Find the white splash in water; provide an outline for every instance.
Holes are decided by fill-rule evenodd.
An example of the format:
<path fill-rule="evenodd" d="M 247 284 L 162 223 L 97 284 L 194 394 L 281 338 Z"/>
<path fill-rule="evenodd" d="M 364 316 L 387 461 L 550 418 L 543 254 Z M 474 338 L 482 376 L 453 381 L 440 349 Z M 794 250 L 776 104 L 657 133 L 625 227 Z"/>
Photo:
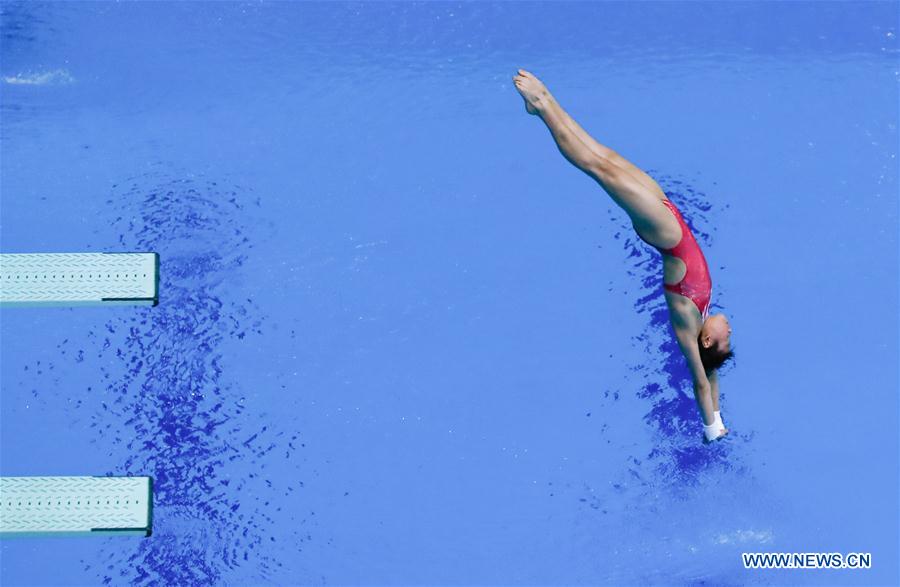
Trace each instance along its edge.
<path fill-rule="evenodd" d="M 36 73 L 20 73 L 14 76 L 4 76 L 3 81 L 8 84 L 19 85 L 64 85 L 74 83 L 75 79 L 66 69 L 58 69 L 52 71 Z"/>
<path fill-rule="evenodd" d="M 767 544 L 772 542 L 774 538 L 773 533 L 769 530 L 758 531 L 752 530 L 737 530 L 728 534 L 720 534 L 714 538 L 714 542 L 718 544 L 729 544 L 750 543 Z"/>

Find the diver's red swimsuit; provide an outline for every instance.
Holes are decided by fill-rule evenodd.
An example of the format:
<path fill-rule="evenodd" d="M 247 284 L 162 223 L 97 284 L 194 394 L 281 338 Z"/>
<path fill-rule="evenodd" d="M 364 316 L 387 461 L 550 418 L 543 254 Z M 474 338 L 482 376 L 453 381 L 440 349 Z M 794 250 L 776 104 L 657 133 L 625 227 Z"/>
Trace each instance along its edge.
<path fill-rule="evenodd" d="M 699 246 L 679 211 L 668 199 L 664 199 L 663 203 L 674 215 L 678 221 L 681 228 L 682 235 L 681 239 L 676 246 L 670 249 L 660 249 L 656 247 L 662 253 L 676 257 L 682 260 L 686 267 L 686 272 L 681 281 L 676 284 L 663 284 L 666 290 L 688 297 L 693 301 L 704 319 L 708 316 L 712 285 L 707 263 Z"/>

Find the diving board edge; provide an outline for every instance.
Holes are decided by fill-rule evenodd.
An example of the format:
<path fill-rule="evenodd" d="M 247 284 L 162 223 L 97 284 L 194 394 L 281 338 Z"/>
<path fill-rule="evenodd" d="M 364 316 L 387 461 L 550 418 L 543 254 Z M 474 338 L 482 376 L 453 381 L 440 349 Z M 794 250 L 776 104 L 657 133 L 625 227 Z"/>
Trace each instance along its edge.
<path fill-rule="evenodd" d="M 146 495 L 147 501 L 146 525 L 132 528 L 93 528 L 90 530 L 91 534 L 133 534 L 140 535 L 144 537 L 150 537 L 152 534 L 153 512 L 153 477 L 136 477 L 139 479 L 147 479 L 147 491 Z M 100 479 L 105 477 L 96 477 Z"/>
<path fill-rule="evenodd" d="M 159 302 L 159 287 L 160 265 L 160 258 L 158 252 L 147 252 L 145 253 L 136 253 L 136 254 L 148 254 L 153 255 L 154 268 L 153 289 L 153 293 L 152 297 L 146 298 L 102 298 L 102 302 L 109 304 L 123 303 L 126 304 L 140 304 L 149 302 L 149 305 L 153 307 L 157 306 Z M 135 254 L 135 253 L 103 253 L 107 255 L 126 254 Z"/>

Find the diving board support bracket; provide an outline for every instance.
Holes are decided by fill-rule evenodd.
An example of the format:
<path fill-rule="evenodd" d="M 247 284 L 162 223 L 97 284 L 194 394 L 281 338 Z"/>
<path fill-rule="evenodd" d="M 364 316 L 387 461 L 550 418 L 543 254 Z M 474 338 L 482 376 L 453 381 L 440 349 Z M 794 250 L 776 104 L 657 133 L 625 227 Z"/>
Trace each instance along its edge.
<path fill-rule="evenodd" d="M 106 534 L 151 536 L 152 528 L 152 478 L 148 477 L 0 477 L 0 538 L 34 535 L 87 535 Z"/>
<path fill-rule="evenodd" d="M 159 254 L 151 253 L 70 253 L 0 254 L 0 307 L 17 306 L 129 305 L 157 305 L 159 286 Z"/>

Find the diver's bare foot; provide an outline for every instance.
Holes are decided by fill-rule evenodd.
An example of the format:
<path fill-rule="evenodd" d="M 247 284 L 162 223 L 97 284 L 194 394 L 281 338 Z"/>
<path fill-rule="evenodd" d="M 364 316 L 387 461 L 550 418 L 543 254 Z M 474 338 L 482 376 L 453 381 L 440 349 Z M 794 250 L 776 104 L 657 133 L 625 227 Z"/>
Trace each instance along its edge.
<path fill-rule="evenodd" d="M 552 97 L 543 83 L 531 73 L 519 68 L 517 75 L 513 79 L 516 88 L 523 98 L 525 102 L 526 109 L 529 114 L 537 115 L 550 104 Z"/>

